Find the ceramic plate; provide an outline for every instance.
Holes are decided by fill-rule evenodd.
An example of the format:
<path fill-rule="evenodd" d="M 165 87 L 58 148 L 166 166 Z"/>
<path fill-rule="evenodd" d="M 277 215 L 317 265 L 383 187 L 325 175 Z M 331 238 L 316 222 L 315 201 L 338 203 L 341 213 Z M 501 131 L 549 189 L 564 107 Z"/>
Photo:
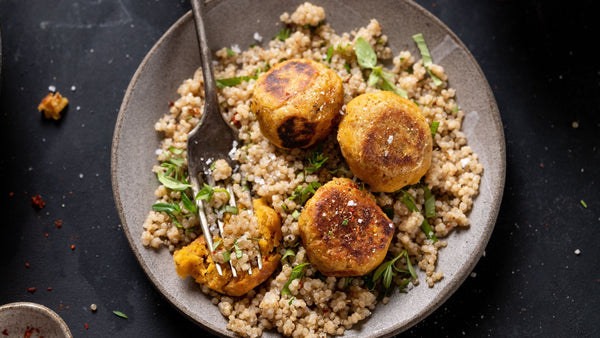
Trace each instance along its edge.
<path fill-rule="evenodd" d="M 67 325 L 55 312 L 44 306 L 39 304 L 27 302 L 16 302 L 7 304 L 0 306 L 0 328 L 2 336 L 11 337 L 43 337 L 72 338 L 72 335 Z"/>
<path fill-rule="evenodd" d="M 438 266 L 444 273 L 444 279 L 432 288 L 427 287 L 424 276 L 420 276 L 422 283 L 407 294 L 395 294 L 388 305 L 379 304 L 370 317 L 355 328 L 346 332 L 346 336 L 388 336 L 405 330 L 420 321 L 442 304 L 463 282 L 480 258 L 494 227 L 503 191 L 505 171 L 505 148 L 502 125 L 496 103 L 488 83 L 478 65 L 463 43 L 441 22 L 428 12 L 411 1 L 388 0 L 372 1 L 353 0 L 321 1 L 312 1 L 325 8 L 328 21 L 337 32 L 347 32 L 368 24 L 371 18 L 377 18 L 389 40 L 389 44 L 395 54 L 402 50 L 409 50 L 415 55 L 420 55 L 412 39 L 412 34 L 423 33 L 432 53 L 434 62 L 443 66 L 449 78 L 449 85 L 457 90 L 457 103 L 466 113 L 463 129 L 473 150 L 477 153 L 484 168 L 479 195 L 469 216 L 471 227 L 466 231 L 455 232 L 448 237 L 449 246 L 440 253 Z M 191 77 L 200 63 L 192 15 L 188 13 L 173 25 L 151 50 L 137 70 L 127 90 L 118 118 L 114 135 L 112 153 L 112 178 L 115 200 L 127 237 L 138 260 L 150 279 L 173 305 L 192 320 L 217 334 L 231 336 L 232 332 L 226 330 L 226 319 L 192 281 L 179 278 L 176 274 L 171 254 L 166 249 L 156 250 L 144 248 L 141 241 L 142 225 L 151 206 L 155 201 L 154 191 L 158 183 L 151 169 L 156 163 L 155 150 L 159 148 L 160 136 L 153 127 L 158 118 L 168 111 L 168 102 L 178 99 L 176 90 L 183 80 Z M 211 2 L 207 10 L 209 45 L 214 50 L 233 45 L 248 46 L 254 42 L 252 35 L 256 32 L 265 37 L 275 37 L 280 30 L 279 15 L 285 11 L 292 12 L 305 0 L 283 1 L 221 0 Z"/>

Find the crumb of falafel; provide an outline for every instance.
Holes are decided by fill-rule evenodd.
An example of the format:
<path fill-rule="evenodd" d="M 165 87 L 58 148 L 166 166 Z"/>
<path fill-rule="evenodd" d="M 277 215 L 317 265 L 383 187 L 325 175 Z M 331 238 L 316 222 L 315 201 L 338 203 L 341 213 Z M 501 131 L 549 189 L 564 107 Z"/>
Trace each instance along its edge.
<path fill-rule="evenodd" d="M 51 92 L 43 99 L 38 106 L 38 110 L 44 113 L 45 118 L 50 119 L 59 120 L 61 117 L 61 113 L 68 104 L 68 99 L 60 94 L 59 92 Z"/>

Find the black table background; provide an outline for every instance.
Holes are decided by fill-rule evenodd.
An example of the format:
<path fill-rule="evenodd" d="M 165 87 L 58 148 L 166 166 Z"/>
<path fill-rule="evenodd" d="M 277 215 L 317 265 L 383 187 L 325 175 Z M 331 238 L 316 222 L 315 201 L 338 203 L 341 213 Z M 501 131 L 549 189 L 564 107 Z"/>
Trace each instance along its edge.
<path fill-rule="evenodd" d="M 154 288 L 132 254 L 114 205 L 110 174 L 110 155 L 113 129 L 124 92 L 139 63 L 155 42 L 189 7 L 188 1 L 142 1 L 130 0 L 92 1 L 0 0 L 0 26 L 2 30 L 2 78 L 0 112 L 0 181 L 0 203 L 4 216 L 0 228 L 0 304 L 17 301 L 31 301 L 46 305 L 62 316 L 75 336 L 164 337 L 202 333 L 201 329 L 178 313 Z M 573 2 L 533 0 L 515 1 L 417 0 L 455 32 L 475 56 L 493 89 L 505 128 L 507 151 L 507 179 L 501 210 L 486 253 L 467 280 L 451 298 L 423 322 L 408 330 L 403 336 L 530 336 L 555 337 L 600 335 L 600 249 L 595 239 L 600 236 L 600 205 L 598 198 L 600 119 L 600 61 L 593 49 L 600 31 L 592 1 Z M 37 110 L 37 104 L 47 94 L 50 84 L 70 99 L 69 108 L 60 121 L 45 120 Z M 29 200 L 40 193 L 47 207 L 36 211 Z M 124 320 L 111 313 L 119 309 L 130 317 Z M 94 314 L 89 307 L 93 302 L 99 306 Z M 62 220 L 62 228 L 55 227 L 56 220 Z"/>

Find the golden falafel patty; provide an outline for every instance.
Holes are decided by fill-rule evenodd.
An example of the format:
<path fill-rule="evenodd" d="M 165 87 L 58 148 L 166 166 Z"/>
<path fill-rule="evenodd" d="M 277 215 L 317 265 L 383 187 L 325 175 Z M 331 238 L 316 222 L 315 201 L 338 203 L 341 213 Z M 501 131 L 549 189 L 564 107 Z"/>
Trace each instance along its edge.
<path fill-rule="evenodd" d="M 333 71 L 321 63 L 307 59 L 293 59 L 274 65 L 268 72 L 261 74 L 255 85 L 251 104 L 251 108 L 258 120 L 262 134 L 278 147 L 287 149 L 296 148 L 307 148 L 324 139 L 337 125 L 341 116 L 339 112 L 343 104 L 343 90 L 341 78 Z"/>
<path fill-rule="evenodd" d="M 373 195 L 364 190 L 360 190 L 352 180 L 345 178 L 335 178 L 318 189 L 313 197 L 308 201 L 299 218 L 298 224 L 303 243 L 306 249 L 309 260 L 323 275 L 340 277 L 365 275 L 377 267 L 385 257 L 394 233 L 394 225 L 376 203 Z"/>
<path fill-rule="evenodd" d="M 347 105 L 346 114 L 340 123 L 337 136 L 341 151 L 351 170 L 354 174 L 369 185 L 373 191 L 394 192 L 405 186 L 417 183 L 427 171 L 431 163 L 432 151 L 432 137 L 429 125 L 416 104 L 389 91 L 380 91 L 360 95 L 351 100 Z"/>
<path fill-rule="evenodd" d="M 253 200 L 254 212 L 257 218 L 261 237 L 258 242 L 262 259 L 262 270 L 256 266 L 252 266 L 252 274 L 244 273 L 239 273 L 234 278 L 228 265 L 221 265 L 223 274 L 222 276 L 218 274 L 213 258 L 207 247 L 204 235 L 200 236 L 190 244 L 175 252 L 173 256 L 178 274 L 183 278 L 190 276 L 198 283 L 207 285 L 211 289 L 230 296 L 242 296 L 266 280 L 276 269 L 280 263 L 281 256 L 276 250 L 282 241 L 281 219 L 278 213 L 267 205 L 265 199 Z M 216 242 L 220 238 L 214 238 Z"/>

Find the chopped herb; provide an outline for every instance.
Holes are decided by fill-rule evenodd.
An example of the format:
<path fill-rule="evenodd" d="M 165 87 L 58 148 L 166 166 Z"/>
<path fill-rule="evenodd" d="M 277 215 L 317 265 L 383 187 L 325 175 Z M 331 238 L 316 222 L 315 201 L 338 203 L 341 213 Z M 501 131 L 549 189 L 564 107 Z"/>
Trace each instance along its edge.
<path fill-rule="evenodd" d="M 226 251 L 222 253 L 223 258 L 225 262 L 229 262 L 231 258 L 230 255 L 231 254 L 230 251 Z"/>
<path fill-rule="evenodd" d="M 413 212 L 417 212 L 419 211 L 417 207 L 413 197 L 407 192 L 402 190 L 403 196 L 402 200 L 409 210 Z"/>
<path fill-rule="evenodd" d="M 332 231 L 330 231 L 332 230 L 328 231 L 328 235 L 331 236 L 332 236 Z"/>
<path fill-rule="evenodd" d="M 290 292 L 289 286 L 293 280 L 297 279 L 301 279 L 304 275 L 305 273 L 303 268 L 311 263 L 304 263 L 299 265 L 298 265 L 292 269 L 289 279 L 284 286 L 281 291 L 282 296 L 283 295 L 291 295 L 291 290 Z"/>
<path fill-rule="evenodd" d="M 194 202 L 191 201 L 188 196 L 184 193 L 182 193 L 181 196 L 182 202 L 184 206 L 190 213 L 195 214 L 197 213 L 197 208 Z"/>
<path fill-rule="evenodd" d="M 459 111 L 459 107 L 457 106 L 455 106 L 452 108 L 452 112 L 458 112 Z"/>
<path fill-rule="evenodd" d="M 292 303 L 295 298 L 296 297 L 292 296 L 289 301 L 288 304 L 288 305 L 292 305 Z"/>
<path fill-rule="evenodd" d="M 300 214 L 301 213 L 297 210 L 294 210 L 292 214 L 292 216 L 296 221 L 299 218 Z"/>
<path fill-rule="evenodd" d="M 157 203 L 151 206 L 154 211 L 161 212 L 168 212 L 166 213 L 172 212 L 170 213 L 176 212 L 178 213 L 182 211 L 179 205 L 175 203 L 171 204 L 167 203 Z"/>
<path fill-rule="evenodd" d="M 372 277 L 372 281 L 375 283 L 381 276 L 382 278 L 383 285 L 387 290 L 391 285 L 392 279 L 395 274 L 394 271 L 393 266 L 396 261 L 403 256 L 405 251 L 403 252 L 391 260 L 383 263 L 376 269 Z"/>
<path fill-rule="evenodd" d="M 183 153 L 183 149 L 175 148 L 174 146 L 170 146 L 169 149 L 170 152 L 174 154 L 179 155 Z"/>
<path fill-rule="evenodd" d="M 280 41 L 285 41 L 290 35 L 291 34 L 291 30 L 288 28 L 282 28 L 279 32 L 277 36 L 275 38 Z"/>
<path fill-rule="evenodd" d="M 220 212 L 234 214 L 232 215 L 236 215 L 239 213 L 239 209 L 237 207 L 228 205 L 223 205 L 219 210 Z"/>
<path fill-rule="evenodd" d="M 430 225 L 426 219 L 424 219 L 420 227 L 423 231 L 428 239 L 432 240 L 434 243 L 438 241 L 438 240 Z"/>
<path fill-rule="evenodd" d="M 353 280 L 353 278 L 351 277 L 345 277 L 344 280 L 344 288 L 345 288 L 351 285 Z"/>
<path fill-rule="evenodd" d="M 258 45 L 256 43 L 252 43 L 252 45 L 251 43 L 249 47 L 252 48 L 256 47 Z"/>
<path fill-rule="evenodd" d="M 226 52 L 229 57 L 233 57 L 237 55 L 237 53 L 231 49 L 230 48 L 226 48 Z"/>
<path fill-rule="evenodd" d="M 281 259 L 282 265 L 284 261 L 287 257 L 295 257 L 295 251 L 289 248 L 287 248 L 285 253 L 284 254 Z"/>
<path fill-rule="evenodd" d="M 428 185 L 422 184 L 422 188 L 424 192 L 425 204 L 425 217 L 427 218 L 431 218 L 435 217 L 436 212 L 435 211 L 435 197 L 434 195 L 427 186 Z"/>
<path fill-rule="evenodd" d="M 315 193 L 316 191 L 321 185 L 319 182 L 314 181 L 309 183 L 307 187 L 303 189 L 300 185 L 295 190 L 293 195 L 288 198 L 292 200 L 299 198 L 302 205 L 304 205 L 311 195 Z"/>
<path fill-rule="evenodd" d="M 216 251 L 218 247 L 222 244 L 222 240 L 221 239 L 217 240 L 217 241 L 213 243 L 213 251 Z"/>
<path fill-rule="evenodd" d="M 222 88 L 235 86 L 247 81 L 254 79 L 257 79 L 257 76 L 241 76 L 237 77 L 219 79 L 216 79 L 216 84 L 218 88 Z"/>
<path fill-rule="evenodd" d="M 327 63 L 331 63 L 331 61 L 333 54 L 333 47 L 332 45 L 330 46 L 329 47 L 327 51 L 326 57 L 326 61 Z"/>
<path fill-rule="evenodd" d="M 215 192 L 225 192 L 227 195 L 227 199 L 231 198 L 229 193 L 226 189 L 222 188 L 214 188 L 208 184 L 204 183 L 203 187 L 198 193 L 195 197 L 195 199 L 210 201 Z"/>
<path fill-rule="evenodd" d="M 170 176 L 165 175 L 162 171 L 158 171 L 157 174 L 158 180 L 166 187 L 173 190 L 180 191 L 184 191 L 192 187 L 190 184 L 182 182 Z"/>
<path fill-rule="evenodd" d="M 432 121 L 431 125 L 430 127 L 432 136 L 436 136 L 435 135 L 437 132 L 440 122 L 438 121 Z"/>
<path fill-rule="evenodd" d="M 341 224 L 343 226 L 348 226 L 346 225 L 350 222 L 349 221 L 348 219 L 344 219 Z"/>
<path fill-rule="evenodd" d="M 114 310 L 113 312 L 112 310 L 113 314 L 114 314 L 119 317 L 126 319 L 128 319 L 128 316 L 125 314 L 123 312 Z"/>
<path fill-rule="evenodd" d="M 403 293 L 407 293 L 406 287 L 407 287 L 410 281 L 407 277 L 399 286 L 399 292 Z"/>
<path fill-rule="evenodd" d="M 178 168 L 179 168 L 183 165 L 184 161 L 184 159 L 182 158 L 172 158 L 168 160 L 168 162 L 174 165 Z"/>
<path fill-rule="evenodd" d="M 288 207 L 287 205 L 282 203 L 281 206 L 282 209 L 287 212 L 288 211 Z"/>
<path fill-rule="evenodd" d="M 583 200 L 580 200 L 580 204 L 585 208 L 589 207 L 588 206 L 587 203 Z"/>
<path fill-rule="evenodd" d="M 183 227 L 180 222 L 176 219 L 175 213 L 181 213 L 181 210 L 180 206 L 176 203 L 171 204 L 167 203 L 157 203 L 151 206 L 154 211 L 160 212 L 164 212 L 169 216 L 172 221 L 177 227 L 181 228 Z"/>
<path fill-rule="evenodd" d="M 345 62 L 344 67 L 349 74 L 351 71 L 351 67 L 349 63 L 347 62 Z"/>
<path fill-rule="evenodd" d="M 385 72 L 381 66 L 377 67 L 377 57 L 375 52 L 369 43 L 364 38 L 360 37 L 356 41 L 354 48 L 358 64 L 364 68 L 371 69 L 371 73 L 368 80 L 368 85 L 373 86 L 378 86 L 380 89 L 393 92 L 401 97 L 408 98 L 406 91 L 396 87 L 391 81 L 392 74 Z M 382 84 L 378 85 L 379 81 Z"/>
<path fill-rule="evenodd" d="M 317 172 L 324 164 L 328 159 L 323 153 L 323 143 L 319 143 L 314 152 L 311 153 L 308 159 L 309 165 L 305 170 L 305 171 L 312 172 Z"/>
<path fill-rule="evenodd" d="M 423 61 L 423 65 L 424 65 L 428 73 L 432 79 L 435 85 L 438 86 L 442 84 L 442 80 L 430 71 L 429 67 L 432 63 L 432 59 L 427 45 L 421 32 L 418 34 L 413 35 L 413 39 L 417 45 L 421 53 Z"/>
<path fill-rule="evenodd" d="M 238 239 L 234 240 L 233 248 L 234 248 L 236 258 L 239 259 L 241 259 L 243 255 L 243 253 L 242 251 L 237 244 L 237 240 Z"/>

